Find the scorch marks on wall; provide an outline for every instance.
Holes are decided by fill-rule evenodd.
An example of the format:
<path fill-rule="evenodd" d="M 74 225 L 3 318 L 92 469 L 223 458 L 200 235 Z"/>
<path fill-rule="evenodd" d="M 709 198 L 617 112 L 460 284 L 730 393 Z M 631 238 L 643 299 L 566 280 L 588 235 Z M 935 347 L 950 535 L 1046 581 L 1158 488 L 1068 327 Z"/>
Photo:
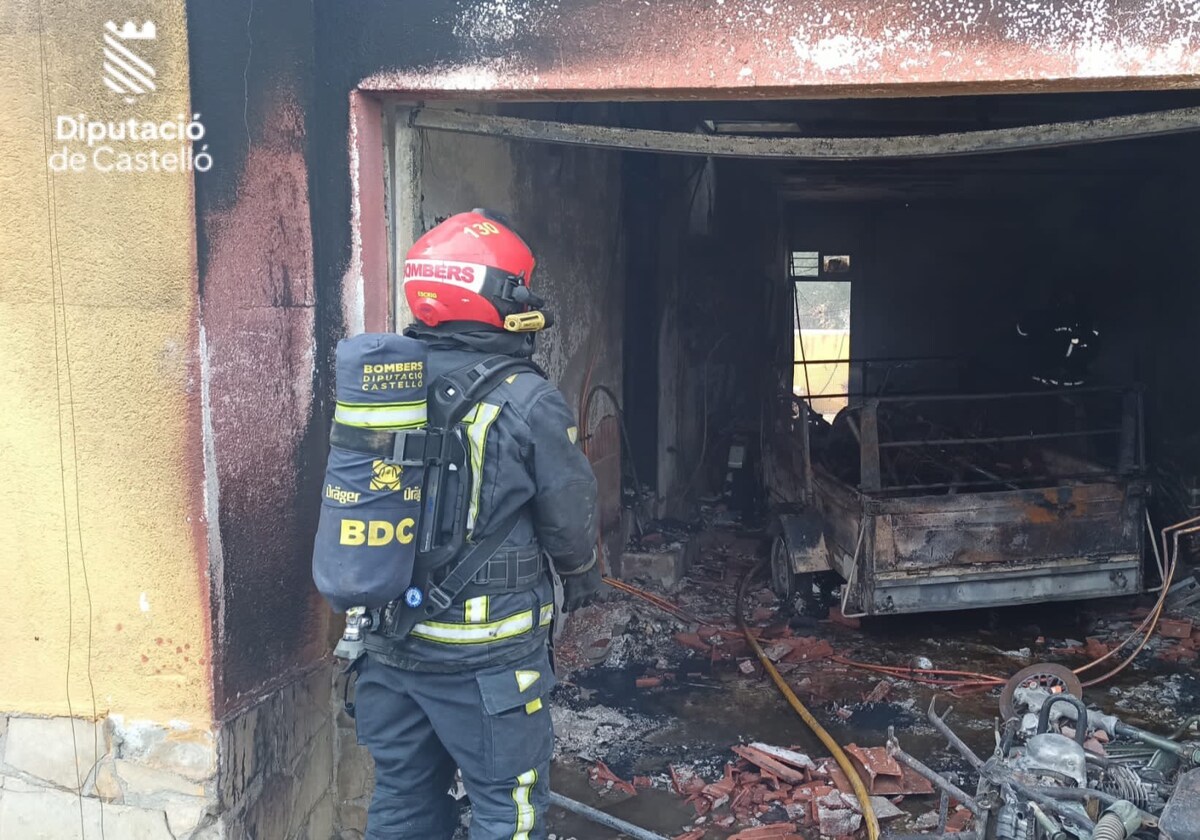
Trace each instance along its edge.
<path fill-rule="evenodd" d="M 867 2 L 784 3 L 777 0 L 715 0 L 705 3 L 604 0 L 478 0 L 459 4 L 447 24 L 460 48 L 460 59 L 439 64 L 378 72 L 363 82 L 365 88 L 422 91 L 583 91 L 609 89 L 642 91 L 714 88 L 752 92 L 755 88 L 861 86 L 881 91 L 899 84 L 957 87 L 1001 86 L 1033 81 L 1119 79 L 1167 79 L 1180 86 L 1200 74 L 1200 0 L 1084 0 L 1078 4 L 1051 0 L 926 0 L 883 6 Z"/>

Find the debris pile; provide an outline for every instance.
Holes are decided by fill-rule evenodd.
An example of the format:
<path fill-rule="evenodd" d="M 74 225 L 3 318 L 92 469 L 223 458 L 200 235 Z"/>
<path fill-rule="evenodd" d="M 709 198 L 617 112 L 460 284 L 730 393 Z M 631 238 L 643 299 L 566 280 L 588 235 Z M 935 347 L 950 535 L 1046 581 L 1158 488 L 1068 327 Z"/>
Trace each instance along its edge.
<path fill-rule="evenodd" d="M 667 550 L 683 539 L 694 544 L 695 556 L 678 586 L 635 576 L 614 587 L 608 601 L 576 612 L 554 648 L 559 682 L 552 707 L 557 735 L 556 773 L 567 769 L 597 806 L 611 806 L 675 840 L 788 840 L 861 836 L 864 819 L 848 782 L 834 762 L 792 729 L 761 664 L 734 619 L 732 591 L 761 553 L 761 533 L 676 529 L 657 524 L 636 545 L 643 551 Z M 1039 815 L 1008 803 L 1003 826 L 978 818 L 957 796 L 921 797 L 945 783 L 965 785 L 971 804 L 979 805 L 972 763 L 957 749 L 947 752 L 936 723 L 923 714 L 931 689 L 956 694 L 965 739 L 985 760 L 997 744 L 992 698 L 1015 669 L 1047 657 L 1066 661 L 1065 674 L 1108 653 L 1111 665 L 1133 652 L 1128 669 L 1090 698 L 1142 725 L 1171 724 L 1200 708 L 1200 679 L 1175 663 L 1192 661 L 1200 649 L 1200 605 L 1174 603 L 1143 647 L 1135 631 L 1152 610 L 1134 608 L 1132 599 L 1102 612 L 1084 605 L 1061 611 L 1032 609 L 995 616 L 938 614 L 919 622 L 845 617 L 836 609 L 796 613 L 768 589 L 751 587 L 741 600 L 752 636 L 793 689 L 833 731 L 839 742 L 882 744 L 893 725 L 909 748 L 939 774 L 933 784 L 885 748 L 846 748 L 870 793 L 877 816 L 894 830 L 972 835 L 999 827 L 1004 840 L 1029 840 L 1023 829 L 1044 840 Z M 1149 759 L 1093 727 L 1082 744 L 1088 754 L 1087 785 L 1063 786 L 1052 773 L 1032 787 L 1060 787 L 1045 823 L 1062 827 L 1066 840 L 1085 840 L 1074 830 L 1088 828 L 1068 798 L 1095 789 L 1110 800 L 1133 778 L 1118 770 L 1093 779 L 1098 762 L 1137 766 Z M 1001 727 L 1005 750 L 1020 750 L 1029 737 Z M 1054 721 L 1055 733 L 1073 741 L 1071 722 Z M 1145 777 L 1122 795 L 1155 790 Z M 1076 686 L 1046 686 L 1050 691 L 1083 692 Z M 1002 788 L 1010 778 L 985 780 Z"/>
<path fill-rule="evenodd" d="M 794 664 L 831 658 L 836 653 L 828 641 L 814 637 L 794 636 L 787 623 L 780 623 L 764 629 L 754 627 L 750 632 L 763 646 L 768 658 L 775 663 Z M 741 630 L 706 626 L 702 626 L 694 633 L 675 633 L 674 637 L 681 645 L 704 654 L 713 662 L 743 659 L 753 667 L 753 663 L 748 657 L 752 653 Z"/>
<path fill-rule="evenodd" d="M 723 830 L 750 825 L 734 838 L 783 838 L 798 836 L 802 827 L 816 828 L 824 837 L 848 837 L 862 827 L 862 811 L 847 777 L 831 758 L 816 760 L 797 750 L 758 742 L 730 747 L 736 758 L 725 764 L 722 777 L 711 783 L 687 767 L 669 766 L 671 788 L 695 808 L 697 819 L 694 827 L 681 837 L 703 838 L 705 823 Z M 846 749 L 868 786 L 876 816 L 883 821 L 905 815 L 897 805 L 908 795 L 930 795 L 934 789 L 929 782 L 888 755 L 884 748 L 861 748 L 852 744 Z M 599 760 L 590 767 L 589 778 L 600 789 L 634 795 L 653 784 L 648 777 L 621 778 Z"/>
<path fill-rule="evenodd" d="M 1130 612 L 1127 617 L 1098 621 L 1094 633 L 1081 640 L 1066 639 L 1051 648 L 1056 657 L 1086 657 L 1089 661 L 1132 651 L 1135 638 L 1127 634 L 1133 627 L 1147 618 L 1150 612 L 1149 608 L 1141 607 Z M 1177 612 L 1175 617 L 1163 617 L 1158 620 L 1154 634 L 1146 642 L 1140 661 L 1155 659 L 1169 664 L 1194 663 L 1200 656 L 1200 629 L 1194 618 Z"/>
<path fill-rule="evenodd" d="M 891 733 L 886 754 L 919 773 L 941 790 L 943 799 L 938 826 L 944 833 L 953 824 L 946 819 L 946 803 L 953 798 L 980 821 L 978 835 L 1003 840 L 1097 840 L 1126 840 L 1143 831 L 1157 832 L 1161 828 L 1163 837 L 1183 836 L 1167 828 L 1168 817 L 1193 802 L 1192 785 L 1200 789 L 1200 742 L 1193 741 L 1192 725 L 1200 718 L 1188 719 L 1170 738 L 1156 735 L 1088 706 L 1061 683 L 1045 679 L 1020 679 L 1018 674 L 1002 696 L 1003 725 L 997 728 L 995 751 L 986 761 L 975 754 L 936 711 L 936 697 L 929 706 L 928 719 L 980 777 L 973 797 L 904 751 Z M 1185 834 L 1194 833 L 1200 826 L 1191 817 Z M 1050 677 L 1056 666 L 1034 666 Z"/>
<path fill-rule="evenodd" d="M 700 526 L 696 523 L 689 523 L 668 519 L 651 521 L 642 525 L 631 537 L 626 551 L 639 552 L 668 551 L 679 549 Z"/>

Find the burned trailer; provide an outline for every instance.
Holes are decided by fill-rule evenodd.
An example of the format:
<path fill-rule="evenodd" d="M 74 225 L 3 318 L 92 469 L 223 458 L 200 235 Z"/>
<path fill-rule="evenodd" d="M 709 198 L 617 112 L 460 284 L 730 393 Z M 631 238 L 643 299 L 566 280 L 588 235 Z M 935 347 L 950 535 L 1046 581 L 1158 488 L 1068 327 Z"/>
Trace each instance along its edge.
<path fill-rule="evenodd" d="M 802 505 L 780 516 L 772 552 L 772 583 L 781 596 L 810 595 L 814 580 L 825 579 L 828 590 L 842 583 L 841 608 L 847 617 L 980 608 L 1136 594 L 1144 590 L 1143 549 L 1148 522 L 1141 390 L 1137 388 L 1084 387 L 999 393 L 874 395 L 843 408 L 830 423 L 810 410 L 801 398 L 791 439 L 801 468 Z"/>

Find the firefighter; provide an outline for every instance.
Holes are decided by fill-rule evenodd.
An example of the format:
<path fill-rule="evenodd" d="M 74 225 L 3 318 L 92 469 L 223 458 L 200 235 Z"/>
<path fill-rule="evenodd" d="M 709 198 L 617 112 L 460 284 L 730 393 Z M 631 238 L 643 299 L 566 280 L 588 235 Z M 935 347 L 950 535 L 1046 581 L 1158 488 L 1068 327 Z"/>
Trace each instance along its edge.
<path fill-rule="evenodd" d="M 577 423 L 560 390 L 530 369 L 505 378 L 468 413 L 465 422 L 473 475 L 467 520 L 471 545 L 495 536 L 497 529 L 512 528 L 489 561 L 443 612 L 415 624 L 402 639 L 388 634 L 386 624 L 367 633 L 355 697 L 358 737 L 374 757 L 376 785 L 368 817 L 368 840 L 449 840 L 458 823 L 455 800 L 448 794 L 457 768 L 472 807 L 470 840 L 544 839 L 553 735 L 547 695 L 554 683 L 548 644 L 556 607 L 554 577 L 561 581 L 562 609 L 568 612 L 591 602 L 602 582 L 596 562 L 596 482 L 588 461 L 577 446 Z M 497 354 L 526 358 L 532 355 L 534 332 L 512 331 L 544 320 L 528 287 L 535 261 L 529 246 L 500 218 L 483 210 L 452 216 L 423 235 L 406 256 L 403 291 L 416 320 L 404 333 L 427 345 L 428 380 Z"/>
<path fill-rule="evenodd" d="M 1085 305 L 1080 305 L 1072 292 L 1054 292 L 1049 307 L 1026 311 L 1016 325 L 1016 332 L 1023 346 L 1027 374 L 1036 384 L 1054 389 L 1080 387 L 1088 384 L 1092 367 L 1100 347 L 1100 329 Z"/>

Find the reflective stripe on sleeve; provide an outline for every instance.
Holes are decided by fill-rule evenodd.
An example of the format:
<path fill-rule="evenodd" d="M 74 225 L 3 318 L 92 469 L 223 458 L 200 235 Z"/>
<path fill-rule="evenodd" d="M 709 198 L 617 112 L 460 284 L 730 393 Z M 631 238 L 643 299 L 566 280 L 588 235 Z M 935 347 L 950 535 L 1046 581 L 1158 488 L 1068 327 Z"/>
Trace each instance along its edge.
<path fill-rule="evenodd" d="M 482 473 L 488 432 L 500 413 L 502 407 L 485 403 L 479 403 L 468 423 L 467 434 L 469 440 L 472 471 L 472 484 L 467 521 L 468 533 L 473 529 L 479 510 L 482 488 Z"/>

